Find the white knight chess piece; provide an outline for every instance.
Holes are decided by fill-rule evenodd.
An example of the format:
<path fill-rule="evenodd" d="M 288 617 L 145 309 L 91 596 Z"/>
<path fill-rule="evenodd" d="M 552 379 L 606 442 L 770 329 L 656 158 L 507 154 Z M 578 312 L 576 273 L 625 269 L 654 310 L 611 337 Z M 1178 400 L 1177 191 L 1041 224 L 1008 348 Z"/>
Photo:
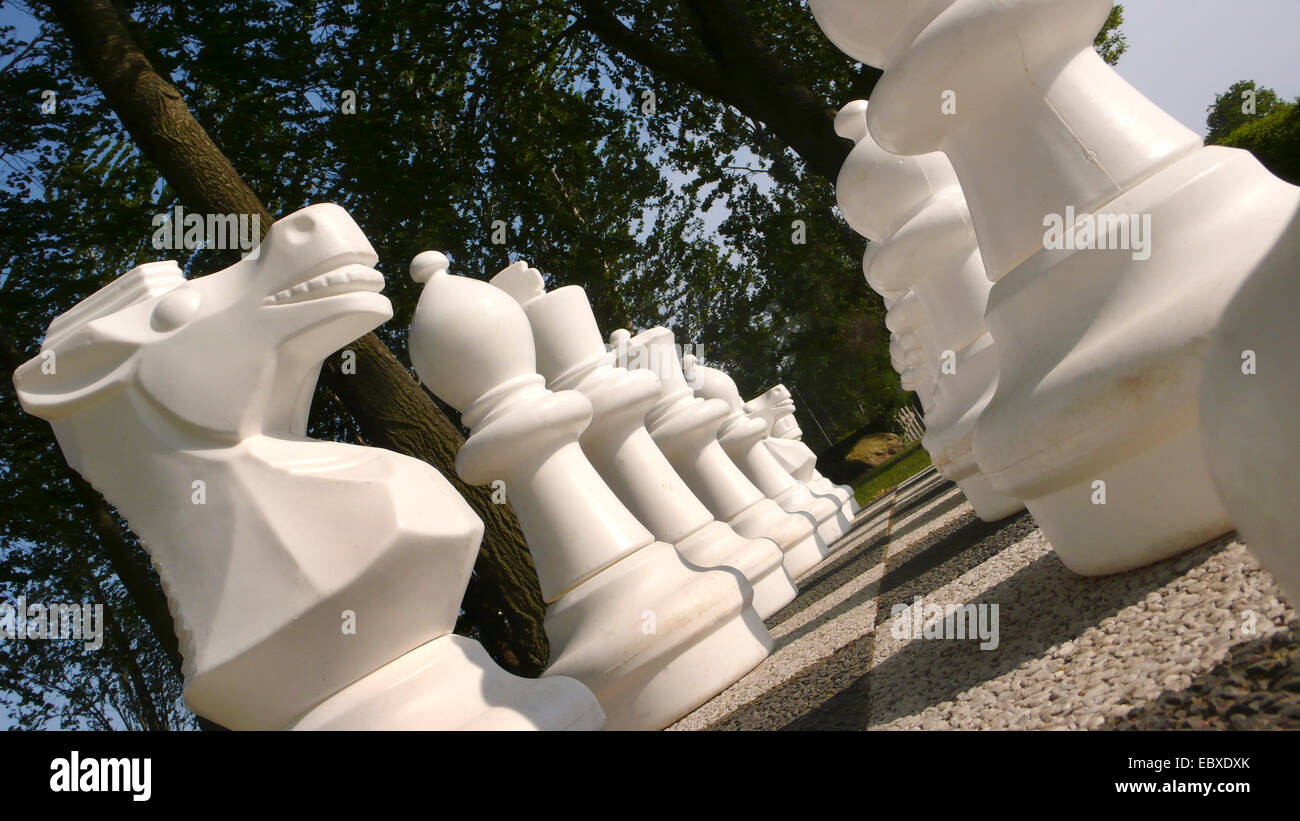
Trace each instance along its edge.
<path fill-rule="evenodd" d="M 721 400 L 729 406 L 730 413 L 719 430 L 718 439 L 727 453 L 758 489 L 788 512 L 805 516 L 815 525 L 818 537 L 831 547 L 849 528 L 851 521 L 841 514 L 842 503 L 838 499 L 814 493 L 808 485 L 794 478 L 778 461 L 764 443 L 770 427 L 766 421 L 746 414 L 735 382 L 723 371 L 699 364 L 693 355 L 686 355 L 682 357 L 683 373 L 689 384 L 696 385 L 695 392 L 698 397 Z"/>
<path fill-rule="evenodd" d="M 520 261 L 497 274 L 490 282 L 518 300 L 529 319 L 536 347 L 538 368 L 551 390 L 579 390 L 593 402 L 593 418 L 580 440 L 584 453 L 623 503 L 661 541 L 673 544 L 684 559 L 699 568 L 727 567 L 737 569 L 754 588 L 753 605 L 760 618 L 768 618 L 794 599 L 798 591 L 784 569 L 781 549 L 768 539 L 748 539 L 736 533 L 727 523 L 716 520 L 673 469 L 644 426 L 645 413 L 659 397 L 659 384 L 653 373 L 616 367 L 614 352 L 607 350 L 584 289 L 569 285 L 546 293 L 541 273 Z"/>
<path fill-rule="evenodd" d="M 600 700 L 612 729 L 659 729 L 682 717 L 753 669 L 770 652 L 773 642 L 751 605 L 751 589 L 736 571 L 692 569 L 670 544 L 657 540 L 622 504 L 584 454 L 578 440 L 593 418 L 592 402 L 578 390 L 549 391 L 537 369 L 535 344 L 526 311 L 506 292 L 483 281 L 448 274 L 446 256 L 426 251 L 411 262 L 411 276 L 425 285 L 411 324 L 409 343 L 412 361 L 424 384 L 463 414 L 462 421 L 472 432 L 456 458 L 457 471 L 467 482 L 485 485 L 501 479 L 533 555 L 544 600 L 549 603 L 544 625 L 552 648 L 546 675 L 569 675 L 588 685 Z"/>
<path fill-rule="evenodd" d="M 885 69 L 866 116 L 871 134 L 886 151 L 908 156 L 943 151 L 952 162 L 964 191 L 992 290 L 985 320 L 999 351 L 998 387 L 975 427 L 974 450 L 981 471 L 999 493 L 1023 500 L 1062 561 L 1078 573 L 1097 575 L 1132 569 L 1185 551 L 1231 529 L 1232 522 L 1215 486 L 1202 444 L 1199 403 L 1209 347 L 1231 298 L 1248 278 L 1280 282 L 1293 275 L 1300 255 L 1300 190 L 1275 178 L 1247 151 L 1210 146 L 1140 94 L 1100 59 L 1092 42 L 1112 9 L 1112 0 L 812 0 L 812 10 L 826 34 L 852 57 Z"/>
<path fill-rule="evenodd" d="M 392 316 L 372 247 L 343 208 L 315 204 L 275 222 L 256 254 L 214 274 L 187 281 L 174 261 L 151 263 L 134 268 L 50 323 L 41 355 L 17 369 L 14 382 L 25 410 L 50 421 L 66 460 L 117 507 L 148 550 L 168 598 L 184 660 L 185 699 L 195 712 L 232 729 L 599 729 L 605 720 L 592 694 L 575 680 L 534 681 L 498 669 L 478 643 L 451 634 L 482 535 L 482 523 L 439 473 L 421 461 L 385 450 L 305 438 L 307 415 L 323 358 Z"/>

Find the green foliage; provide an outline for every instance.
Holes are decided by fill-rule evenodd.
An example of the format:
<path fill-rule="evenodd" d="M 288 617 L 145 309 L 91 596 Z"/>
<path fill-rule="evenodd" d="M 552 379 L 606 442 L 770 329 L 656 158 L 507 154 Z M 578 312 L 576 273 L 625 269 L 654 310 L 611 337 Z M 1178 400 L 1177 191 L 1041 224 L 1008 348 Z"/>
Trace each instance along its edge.
<path fill-rule="evenodd" d="M 1228 91 L 1218 95 L 1208 110 L 1206 143 L 1248 149 L 1274 174 L 1294 184 L 1300 184 L 1300 99 L 1291 104 L 1283 101 L 1273 89 L 1259 86 L 1254 80 L 1235 82 Z"/>
<path fill-rule="evenodd" d="M 1215 101 L 1208 109 L 1206 143 L 1211 144 L 1221 144 L 1233 131 L 1246 124 L 1268 116 L 1280 105 L 1285 105 L 1273 89 L 1261 87 L 1253 80 L 1235 82 L 1227 92 L 1216 95 Z"/>
<path fill-rule="evenodd" d="M 1240 125 L 1221 141 L 1222 145 L 1241 148 L 1251 151 L 1273 174 L 1293 184 L 1300 185 L 1300 101 L 1288 104 L 1277 104 L 1267 116 Z"/>
<path fill-rule="evenodd" d="M 1107 20 L 1098 34 L 1094 46 L 1107 64 L 1114 66 L 1128 49 L 1126 37 L 1121 29 L 1124 19 L 1122 4 L 1117 4 L 1112 7 Z"/>

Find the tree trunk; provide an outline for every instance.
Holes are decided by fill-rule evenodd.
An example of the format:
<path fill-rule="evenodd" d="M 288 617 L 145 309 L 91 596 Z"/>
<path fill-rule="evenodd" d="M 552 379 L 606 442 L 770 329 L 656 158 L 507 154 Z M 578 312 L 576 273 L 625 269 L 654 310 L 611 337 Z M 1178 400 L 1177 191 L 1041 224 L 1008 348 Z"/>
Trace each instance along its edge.
<path fill-rule="evenodd" d="M 356 353 L 356 374 L 342 374 L 336 354 L 322 371 L 323 383 L 335 392 L 369 442 L 431 463 L 461 492 L 485 524 L 485 533 L 471 583 L 461 607 L 466 611 L 457 629 L 476 630 L 479 640 L 504 668 L 521 675 L 539 675 L 547 659 L 548 647 L 542 625 L 544 607 L 534 567 L 515 518 L 508 506 L 492 504 L 487 489 L 467 487 L 455 474 L 454 458 L 463 440 L 458 430 L 373 332 L 347 346 Z M 130 33 L 127 23 L 109 0 L 54 0 L 51 4 L 77 55 L 146 157 L 155 164 L 189 210 L 200 213 L 258 214 L 264 235 L 274 219 L 193 116 L 176 88 L 155 70 Z"/>

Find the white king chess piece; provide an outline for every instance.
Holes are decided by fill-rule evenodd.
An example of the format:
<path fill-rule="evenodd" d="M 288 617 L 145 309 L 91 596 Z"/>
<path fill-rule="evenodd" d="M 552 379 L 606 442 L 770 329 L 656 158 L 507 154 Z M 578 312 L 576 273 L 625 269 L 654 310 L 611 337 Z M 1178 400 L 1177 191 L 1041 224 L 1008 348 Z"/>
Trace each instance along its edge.
<path fill-rule="evenodd" d="M 904 156 L 944 151 L 961 180 L 992 289 L 985 321 L 999 350 L 999 386 L 976 425 L 974 454 L 996 491 L 1024 501 L 1065 565 L 1082 574 L 1103 574 L 1135 568 L 1184 551 L 1232 529 L 1202 449 L 1198 401 L 1208 348 L 1229 300 L 1247 277 L 1293 277 L 1300 253 L 1294 219 L 1300 191 L 1276 179 L 1248 151 L 1203 146 L 1200 138 L 1142 96 L 1099 58 L 1092 43 L 1111 10 L 1112 0 L 813 0 L 812 9 L 828 37 L 857 60 L 887 69 L 872 94 L 867 126 L 882 148 Z"/>
<path fill-rule="evenodd" d="M 993 522 L 1025 509 L 1024 503 L 996 492 L 988 479 L 979 473 L 972 440 L 979 416 L 992 398 L 997 384 L 997 351 L 983 320 L 992 283 L 986 276 L 965 200 L 949 160 L 940 152 L 914 157 L 900 157 L 881 150 L 866 128 L 867 102 L 857 101 L 845 105 L 836 118 L 836 133 L 855 142 L 855 148 L 842 166 L 837 182 L 837 200 L 849 226 L 872 241 L 875 251 L 863 262 L 868 283 L 881 294 L 911 290 L 916 296 L 896 309 L 918 314 L 905 320 L 923 338 L 934 381 L 923 444 L 940 474 L 958 484 L 980 519 Z"/>
<path fill-rule="evenodd" d="M 750 416 L 765 421 L 768 438 L 763 441 L 765 445 L 792 476 L 805 483 L 816 493 L 832 496 L 840 501 L 842 513 L 851 524 L 860 510 L 853 491 L 849 486 L 835 485 L 816 469 L 816 455 L 802 440 L 803 433 L 795 416 L 796 406 L 789 390 L 781 383 L 745 403 L 742 409 Z"/>
<path fill-rule="evenodd" d="M 788 513 L 758 489 L 728 456 L 717 439 L 717 433 L 731 412 L 725 401 L 698 398 L 685 379 L 673 334 L 667 328 L 655 327 L 634 337 L 623 328 L 612 333 L 610 339 L 618 360 L 632 370 L 648 370 L 658 375 L 660 395 L 645 417 L 646 428 L 679 475 L 717 519 L 728 522 L 734 530 L 749 538 L 769 538 L 781 547 L 784 554 L 783 564 L 790 576 L 796 580 L 830 554 L 829 547 L 817 535 L 813 523 L 803 516 Z"/>
<path fill-rule="evenodd" d="M 372 247 L 343 208 L 321 203 L 274 222 L 257 253 L 217 273 L 187 281 L 174 261 L 136 267 L 51 322 L 40 354 L 14 373 L 18 396 L 27 411 L 50 421 L 66 460 L 117 507 L 148 550 L 167 596 L 182 651 L 186 701 L 195 712 L 231 729 L 600 729 L 605 718 L 592 694 L 574 679 L 529 680 L 498 669 L 478 643 L 451 634 L 482 535 L 482 523 L 439 473 L 421 461 L 385 450 L 305 438 L 306 419 L 323 358 L 392 316 Z"/>
<path fill-rule="evenodd" d="M 521 260 L 497 274 L 490 282 L 515 298 L 524 309 L 531 326 L 537 354 L 537 366 L 552 391 L 579 390 L 591 401 L 594 411 L 591 423 L 581 435 L 580 443 L 589 460 L 623 503 L 661 541 L 673 544 L 685 561 L 702 568 L 724 567 L 737 569 L 753 587 L 753 606 L 760 618 L 770 617 L 795 598 L 797 590 L 783 567 L 783 553 L 772 540 L 741 537 L 726 523 L 715 520 L 671 466 L 643 425 L 646 412 L 659 396 L 659 383 L 653 373 L 614 366 L 615 352 L 607 350 L 585 291 L 579 286 L 567 286 L 546 293 L 541 273 Z"/>
<path fill-rule="evenodd" d="M 486 282 L 448 274 L 445 255 L 425 251 L 411 262 L 411 276 L 425 285 L 412 321 L 409 342 L 412 361 L 424 384 L 463 414 L 462 421 L 472 432 L 457 456 L 457 471 L 468 483 L 485 485 L 501 480 L 534 559 L 544 600 L 549 604 L 544 624 L 552 650 L 546 675 L 569 675 L 588 685 L 600 700 L 612 729 L 659 729 L 682 717 L 750 671 L 766 657 L 774 644 L 751 605 L 752 591 L 736 571 L 692 569 L 667 542 L 658 541 L 618 499 L 584 454 L 578 440 L 592 419 L 592 402 L 578 390 L 549 391 L 537 371 L 534 338 L 524 309 L 504 291 Z"/>
<path fill-rule="evenodd" d="M 723 371 L 699 364 L 695 356 L 688 354 L 682 357 L 683 373 L 688 383 L 694 385 L 696 395 L 706 399 L 717 399 L 726 403 L 731 411 L 716 435 L 726 452 L 758 489 L 788 512 L 804 516 L 815 525 L 818 537 L 829 547 L 838 541 L 852 524 L 849 518 L 841 514 L 842 503 L 837 498 L 815 494 L 804 482 L 796 479 L 785 469 L 764 444 L 770 427 L 767 421 L 746 414 L 736 383 Z"/>

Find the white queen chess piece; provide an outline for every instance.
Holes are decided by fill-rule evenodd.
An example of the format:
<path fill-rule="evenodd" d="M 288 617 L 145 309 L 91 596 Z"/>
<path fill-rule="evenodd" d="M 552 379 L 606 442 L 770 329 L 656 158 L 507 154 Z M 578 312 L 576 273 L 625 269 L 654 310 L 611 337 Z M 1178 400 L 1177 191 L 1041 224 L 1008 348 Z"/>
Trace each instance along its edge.
<path fill-rule="evenodd" d="M 1096 575 L 1132 569 L 1176 554 L 1232 529 L 1201 446 L 1199 396 L 1208 348 L 1229 300 L 1248 277 L 1292 276 L 1297 263 L 1296 213 L 1300 192 L 1277 179 L 1246 151 L 1203 145 L 1200 138 L 1142 96 L 1099 58 L 1092 43 L 1113 6 L 1111 0 L 812 0 L 814 14 L 829 38 L 855 58 L 887 70 L 872 94 L 867 126 L 882 148 L 904 156 L 944 151 L 961 180 L 992 289 L 985 321 L 999 351 L 999 387 L 977 423 L 974 444 L 977 463 L 999 493 L 1024 500 L 1063 563 L 1079 573 Z"/>
<path fill-rule="evenodd" d="M 768 437 L 769 425 L 766 421 L 746 414 L 743 410 L 743 403 L 734 380 L 721 370 L 699 364 L 695 355 L 682 356 L 683 373 L 688 383 L 696 385 L 695 392 L 698 397 L 721 400 L 729 406 L 730 413 L 719 430 L 717 436 L 725 451 L 758 489 L 788 512 L 805 516 L 814 524 L 818 537 L 830 547 L 849 529 L 850 520 L 841 514 L 842 503 L 836 499 L 816 494 L 804 483 L 794 478 L 776 459 L 763 442 Z"/>
<path fill-rule="evenodd" d="M 411 262 L 411 277 L 425 284 L 411 324 L 409 343 L 412 360 L 424 384 L 463 414 L 462 422 L 472 432 L 456 458 L 458 474 L 474 485 L 502 481 L 534 559 L 543 597 L 549 605 L 544 624 L 551 646 L 551 660 L 545 675 L 569 675 L 588 685 L 600 700 L 611 729 L 659 729 L 682 717 L 753 669 L 772 650 L 772 640 L 751 605 L 752 591 L 736 571 L 692 569 L 670 544 L 656 540 L 606 485 L 583 452 L 578 440 L 592 419 L 592 402 L 578 390 L 549 391 L 536 369 L 536 350 L 529 321 L 522 307 L 510 295 L 486 282 L 448 274 L 445 255 L 425 251 Z"/>
<path fill-rule="evenodd" d="M 752 417 L 763 420 L 767 427 L 767 438 L 763 442 L 783 466 L 797 479 L 804 482 L 816 493 L 833 496 L 840 501 L 842 513 L 851 524 L 859 510 L 853 490 L 847 486 L 834 484 L 816 469 L 817 456 L 802 440 L 803 433 L 795 417 L 796 405 L 788 388 L 780 384 L 744 403 L 743 410 Z"/>
<path fill-rule="evenodd" d="M 579 390 L 593 403 L 593 420 L 579 439 L 585 454 L 616 495 L 658 540 L 672 544 L 686 561 L 701 568 L 726 567 L 737 569 L 753 587 L 753 606 L 760 618 L 770 617 L 795 598 L 797 590 L 784 569 L 782 551 L 773 541 L 741 537 L 727 523 L 716 520 L 677 474 L 644 427 L 645 413 L 659 397 L 659 385 L 654 373 L 615 367 L 615 352 L 607 350 L 585 291 L 577 286 L 565 286 L 546 293 L 541 272 L 518 261 L 490 280 L 518 301 L 529 319 L 536 347 L 538 369 L 552 391 Z"/>
<path fill-rule="evenodd" d="M 784 554 L 783 564 L 790 576 L 796 580 L 829 556 L 829 547 L 817 536 L 815 528 L 807 518 L 786 512 L 765 496 L 732 461 L 717 440 L 717 433 L 731 412 L 725 402 L 698 398 L 684 376 L 674 337 L 669 329 L 657 326 L 633 337 L 627 330 L 616 330 L 610 338 L 618 360 L 632 370 L 650 370 L 659 377 L 660 396 L 645 418 L 647 429 L 680 476 L 717 519 L 728 522 L 738 533 L 750 538 L 769 538 L 780 546 Z"/>
<path fill-rule="evenodd" d="M 844 106 L 835 120 L 837 134 L 856 143 L 837 179 L 837 198 L 842 213 L 852 228 L 873 241 L 874 252 L 864 260 L 864 274 L 872 288 L 881 293 L 912 292 L 916 295 L 898 305 L 895 311 L 916 316 L 893 316 L 896 331 L 899 319 L 924 339 L 924 355 L 932 358 L 926 372 L 934 378 L 925 420 L 924 446 L 940 474 L 957 483 L 981 520 L 995 521 L 1024 509 L 1024 503 L 997 493 L 979 470 L 974 453 L 973 436 L 979 416 L 992 398 L 997 384 L 997 351 L 983 320 L 992 283 L 987 279 L 964 197 L 950 163 L 940 152 L 911 158 L 890 154 L 879 147 L 866 129 L 867 102 L 857 100 Z"/>
<path fill-rule="evenodd" d="M 437 471 L 419 460 L 381 449 L 309 439 L 305 435 L 308 411 L 323 358 L 392 316 L 374 251 L 344 209 L 323 203 L 300 210 L 274 223 L 257 253 L 215 274 L 187 281 L 174 261 L 151 263 L 134 268 L 50 323 L 40 355 L 14 373 L 18 396 L 27 411 L 50 421 L 66 460 L 117 507 L 148 550 L 168 598 L 183 656 L 185 699 L 195 712 L 232 729 L 599 729 L 605 719 L 592 693 L 574 679 L 530 680 L 504 673 L 476 642 L 451 634 L 482 535 L 482 522 Z"/>

